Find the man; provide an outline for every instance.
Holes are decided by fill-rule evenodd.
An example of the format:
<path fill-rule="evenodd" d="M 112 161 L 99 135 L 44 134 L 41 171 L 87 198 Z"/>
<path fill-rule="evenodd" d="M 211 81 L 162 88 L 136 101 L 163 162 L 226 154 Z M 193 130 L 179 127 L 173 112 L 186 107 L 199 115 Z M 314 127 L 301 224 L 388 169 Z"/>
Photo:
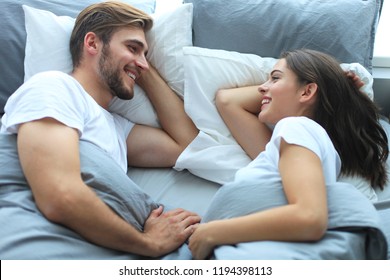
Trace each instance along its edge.
<path fill-rule="evenodd" d="M 19 159 L 26 178 L 30 186 L 38 208 L 48 220 L 68 227 L 89 241 L 100 246 L 146 256 L 157 257 L 176 249 L 189 237 L 200 218 L 197 214 L 180 209 L 164 212 L 161 206 L 152 212 L 144 225 L 143 233 L 137 230 L 114 213 L 81 179 L 80 170 L 79 141 L 91 142 L 102 148 L 115 159 L 126 173 L 127 165 L 149 167 L 164 167 L 173 166 L 178 156 L 196 135 L 198 131 L 186 114 L 181 100 L 172 92 L 153 67 L 149 66 L 145 56 L 148 48 L 144 33 L 152 27 L 152 19 L 146 14 L 126 4 L 118 2 L 104 2 L 89 6 L 78 15 L 70 42 L 70 47 L 74 68 L 71 75 L 58 72 L 48 72 L 37 74 L 21 87 L 8 101 L 2 121 L 1 133 L 17 134 Z M 108 106 L 114 96 L 123 99 L 132 99 L 134 83 L 139 84 L 148 95 L 156 110 L 163 129 L 160 129 L 134 124 L 117 115 L 108 112 Z"/>

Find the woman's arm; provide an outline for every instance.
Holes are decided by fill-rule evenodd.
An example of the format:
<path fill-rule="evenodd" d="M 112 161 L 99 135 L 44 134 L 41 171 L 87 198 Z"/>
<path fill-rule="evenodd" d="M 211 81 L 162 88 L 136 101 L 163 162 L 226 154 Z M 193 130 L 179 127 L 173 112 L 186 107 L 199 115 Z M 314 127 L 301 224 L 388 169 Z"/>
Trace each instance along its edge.
<path fill-rule="evenodd" d="M 260 111 L 262 97 L 258 90 L 258 86 L 251 86 L 239 88 L 219 90 L 216 95 L 216 105 L 219 112 L 225 123 L 233 136 L 239 144 L 249 156 L 253 160 L 259 153 L 263 151 L 271 136 L 271 130 L 263 123 L 258 120 L 257 116 Z"/>
<path fill-rule="evenodd" d="M 286 241 L 312 241 L 320 239 L 323 235 L 327 227 L 328 215 L 325 182 L 323 175 L 321 162 L 317 155 L 304 147 L 288 144 L 282 140 L 280 152 L 279 168 L 285 193 L 288 201 L 287 205 L 270 209 L 245 216 L 230 219 L 214 221 L 199 225 L 191 237 L 189 246 L 195 259 L 206 259 L 214 248 L 219 245 L 263 240 Z"/>

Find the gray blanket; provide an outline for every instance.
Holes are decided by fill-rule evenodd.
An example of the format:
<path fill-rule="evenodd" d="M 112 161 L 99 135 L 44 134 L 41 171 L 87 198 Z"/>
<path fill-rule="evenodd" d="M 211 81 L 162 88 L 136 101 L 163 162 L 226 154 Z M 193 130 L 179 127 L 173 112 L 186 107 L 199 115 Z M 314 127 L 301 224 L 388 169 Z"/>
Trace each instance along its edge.
<path fill-rule="evenodd" d="M 30 188 L 27 183 L 20 166 L 16 145 L 16 135 L 0 135 L 0 259 L 140 259 L 138 256 L 97 246 L 88 242 L 71 230 L 63 226 L 48 221 L 37 208 Z M 141 231 L 144 223 L 151 210 L 157 207 L 156 203 L 136 185 L 104 151 L 92 144 L 81 141 L 80 146 L 81 169 L 83 181 L 94 190 L 100 198 L 120 216 Z"/>
<path fill-rule="evenodd" d="M 0 259 L 139 259 L 139 256 L 104 248 L 90 243 L 74 232 L 63 226 L 49 222 L 36 207 L 31 191 L 24 177 L 19 163 L 16 146 L 16 135 L 0 135 Z M 344 183 L 328 185 L 329 221 L 329 228 L 323 239 L 317 242 L 278 242 L 268 241 L 241 243 L 233 246 L 222 246 L 215 249 L 214 254 L 215 259 L 386 259 L 387 245 L 377 212 L 369 201 L 352 186 Z M 82 175 L 85 182 L 120 216 L 140 230 L 151 210 L 157 207 L 156 203 L 133 183 L 114 161 L 101 150 L 90 143 L 80 142 L 80 152 Z M 204 217 L 203 221 L 239 216 L 287 203 L 282 188 L 274 186 L 240 185 L 229 184 L 222 187 L 217 193 Z M 185 243 L 181 248 L 162 259 L 191 259 L 191 255 Z"/>
<path fill-rule="evenodd" d="M 387 259 L 387 244 L 380 219 L 376 210 L 370 201 L 361 194 L 354 186 L 344 183 L 335 183 L 327 186 L 329 220 L 328 229 L 324 237 L 319 242 L 287 242 L 265 241 L 242 243 L 231 246 L 221 246 L 215 249 L 213 256 L 217 259 L 308 259 L 312 260 L 325 259 Z M 203 221 L 205 222 L 218 219 L 223 219 L 240 216 L 266 209 L 286 204 L 287 202 L 282 186 L 276 185 L 259 186 L 258 184 L 248 185 L 241 185 L 230 183 L 220 188 L 205 215 Z"/>

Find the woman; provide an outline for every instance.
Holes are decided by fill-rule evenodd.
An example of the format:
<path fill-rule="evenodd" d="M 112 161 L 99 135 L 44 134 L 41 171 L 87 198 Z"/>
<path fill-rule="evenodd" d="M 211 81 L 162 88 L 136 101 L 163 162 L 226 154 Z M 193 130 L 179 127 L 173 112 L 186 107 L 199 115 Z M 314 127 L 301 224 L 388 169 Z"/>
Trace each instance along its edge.
<path fill-rule="evenodd" d="M 385 165 L 388 154 L 388 144 L 386 135 L 378 121 L 378 111 L 375 105 L 366 95 L 361 93 L 356 85 L 359 81 L 355 76 L 348 77 L 334 58 L 320 52 L 309 50 L 298 50 L 283 54 L 272 70 L 268 80 L 258 88 L 258 101 L 251 103 L 253 95 L 253 88 L 247 88 L 235 104 L 247 109 L 247 112 L 240 112 L 236 115 L 229 113 L 238 111 L 223 105 L 223 98 L 218 98 L 217 107 L 225 107 L 221 114 L 235 138 L 254 160 L 246 167 L 238 171 L 233 184 L 241 185 L 258 183 L 259 192 L 264 184 L 281 185 L 286 199 L 286 204 L 245 215 L 228 219 L 210 221 L 199 225 L 189 240 L 189 247 L 195 259 L 207 258 L 215 246 L 265 240 L 286 241 L 317 241 L 323 237 L 328 227 L 328 206 L 326 185 L 336 182 L 340 174 L 357 175 L 368 179 L 373 186 L 383 188 L 387 180 Z M 258 119 L 254 123 L 253 114 L 260 109 Z M 267 126 L 275 126 L 269 142 L 270 130 Z"/>
<path fill-rule="evenodd" d="M 216 93 L 216 104 L 220 114 L 229 128 L 233 136 L 252 160 L 262 151 L 272 135 L 272 130 L 270 126 L 263 123 L 259 122 L 257 117 L 260 111 L 262 98 L 259 98 L 258 85 L 238 88 L 228 89 L 222 89 Z M 374 203 L 378 200 L 377 195 L 369 180 L 359 175 L 341 173 L 338 180 L 344 182 L 351 183 L 370 200 Z M 345 74 L 354 83 L 356 87 L 362 90 L 364 85 L 361 79 L 353 71 L 349 71 Z M 245 122 L 245 126 L 241 125 Z"/>

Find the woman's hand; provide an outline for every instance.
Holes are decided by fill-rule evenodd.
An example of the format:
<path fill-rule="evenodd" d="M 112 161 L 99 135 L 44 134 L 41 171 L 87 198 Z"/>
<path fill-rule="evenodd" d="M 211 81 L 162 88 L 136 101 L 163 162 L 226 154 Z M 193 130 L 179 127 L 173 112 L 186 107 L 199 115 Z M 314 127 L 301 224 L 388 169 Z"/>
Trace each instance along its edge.
<path fill-rule="evenodd" d="M 357 88 L 359 89 L 364 86 L 364 83 L 357 74 L 352 71 L 345 71 L 345 73 L 347 77 L 348 78 L 353 82 L 356 87 Z"/>
<path fill-rule="evenodd" d="M 194 259 L 201 260 L 210 258 L 213 250 L 216 245 L 213 236 L 212 232 L 213 222 L 208 222 L 210 223 L 206 223 L 198 225 L 194 232 L 189 239 L 189 249 L 190 249 Z"/>

